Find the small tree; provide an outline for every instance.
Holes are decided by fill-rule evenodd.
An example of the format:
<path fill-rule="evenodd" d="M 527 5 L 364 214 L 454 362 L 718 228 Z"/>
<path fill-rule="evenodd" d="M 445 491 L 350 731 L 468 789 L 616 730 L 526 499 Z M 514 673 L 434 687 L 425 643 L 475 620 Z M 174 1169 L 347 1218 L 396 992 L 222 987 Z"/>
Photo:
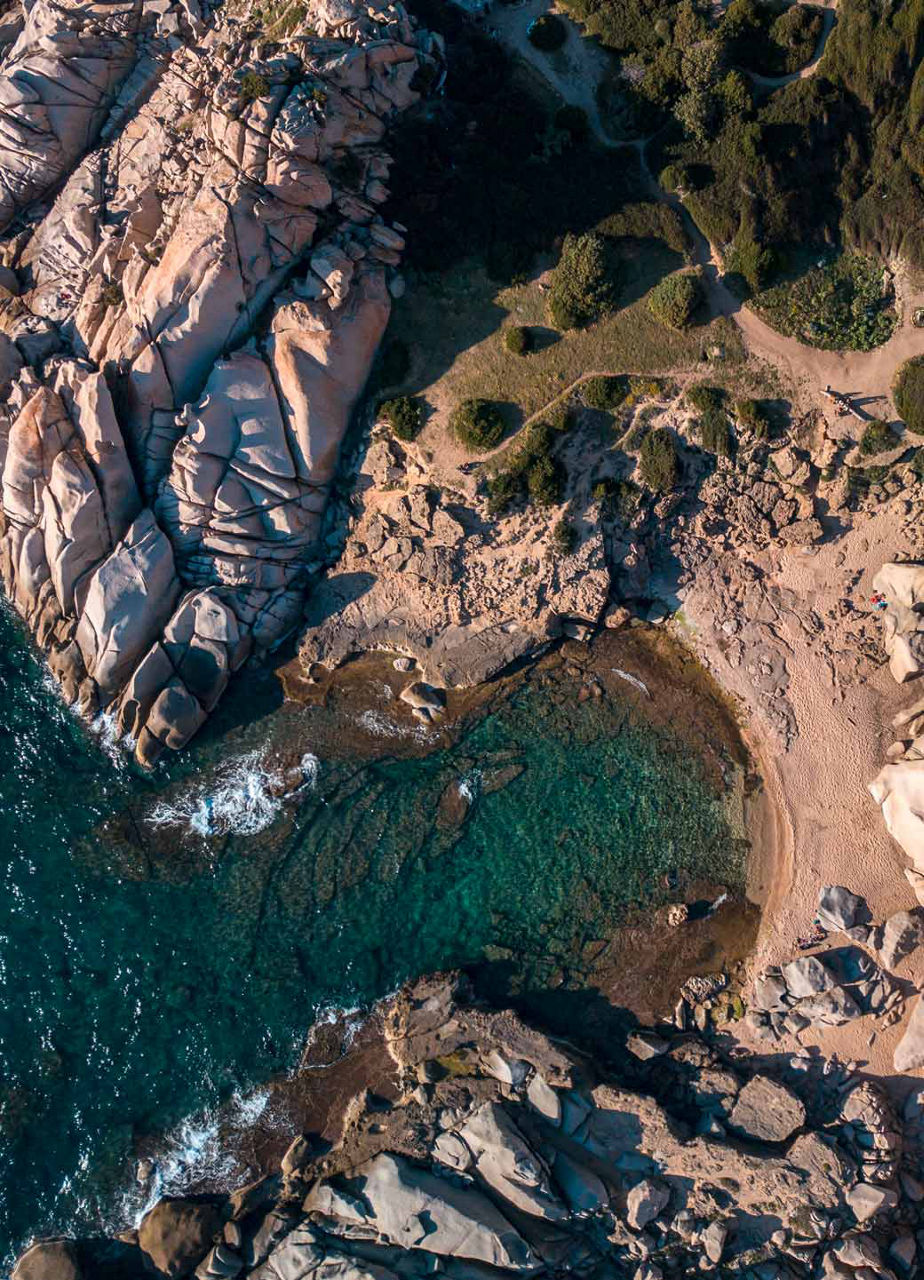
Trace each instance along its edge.
<path fill-rule="evenodd" d="M 701 443 L 704 449 L 721 457 L 730 457 L 732 450 L 732 444 L 731 435 L 727 418 L 723 410 L 719 409 L 709 409 L 700 420 L 700 435 Z"/>
<path fill-rule="evenodd" d="M 693 384 L 686 389 L 685 397 L 689 405 L 701 413 L 705 413 L 711 410 L 718 410 L 722 407 L 724 395 L 721 389 L 710 384 L 702 382 Z"/>
<path fill-rule="evenodd" d="M 674 439 L 670 431 L 665 428 L 656 428 L 648 433 L 642 443 L 639 459 L 640 476 L 645 485 L 656 492 L 663 492 L 673 489 L 679 481 L 680 469 Z"/>
<path fill-rule="evenodd" d="M 656 320 L 661 324 L 674 330 L 681 331 L 689 325 L 701 300 L 701 288 L 698 276 L 689 273 L 668 275 L 654 287 L 649 295 L 649 309 Z"/>
<path fill-rule="evenodd" d="M 580 235 L 568 234 L 565 238 L 560 259 L 553 273 L 549 293 L 549 308 L 553 325 L 562 330 L 585 327 L 612 309 L 616 298 L 616 273 L 611 248 L 601 235 L 591 232 Z"/>
<path fill-rule="evenodd" d="M 504 345 L 506 350 L 516 355 L 523 356 L 531 350 L 532 344 L 532 335 L 527 327 L 519 326 L 510 326 L 504 329 Z"/>
<path fill-rule="evenodd" d="M 552 456 L 547 454 L 537 457 L 531 464 L 527 472 L 527 486 L 530 499 L 540 507 L 545 507 L 557 504 L 561 500 L 562 477 L 561 468 Z"/>
<path fill-rule="evenodd" d="M 402 441 L 412 441 L 418 433 L 423 423 L 423 406 L 419 400 L 408 396 L 402 396 L 384 402 L 380 407 L 379 414 L 389 425 L 393 434 Z"/>
<path fill-rule="evenodd" d="M 626 378 L 619 376 L 599 376 L 588 379 L 581 386 L 581 394 L 588 407 L 603 411 L 613 412 L 625 400 L 628 388 Z"/>
<path fill-rule="evenodd" d="M 527 29 L 527 37 L 533 46 L 545 52 L 551 52 L 561 47 L 567 38 L 567 27 L 562 19 L 553 14 L 542 14 L 531 23 Z"/>
<path fill-rule="evenodd" d="M 862 454 L 866 456 L 874 455 L 895 448 L 900 442 L 900 438 L 885 421 L 873 419 L 867 424 L 862 435 L 859 446 Z"/>
<path fill-rule="evenodd" d="M 504 434 L 504 423 L 497 407 L 485 399 L 473 398 L 462 402 L 453 413 L 450 420 L 451 429 L 459 441 L 472 452 L 484 452 L 498 446 Z"/>
<path fill-rule="evenodd" d="M 765 408 L 762 403 L 753 399 L 742 399 L 735 402 L 734 409 L 735 415 L 740 425 L 748 429 L 759 439 L 764 439 L 769 433 L 769 420 Z"/>
<path fill-rule="evenodd" d="M 893 386 L 893 398 L 897 411 L 908 430 L 917 435 L 924 435 L 924 356 L 917 356 L 908 360 L 900 367 Z"/>
<path fill-rule="evenodd" d="M 246 104 L 268 95 L 270 91 L 270 84 L 266 77 L 262 74 L 253 70 L 248 70 L 243 75 L 240 83 L 239 96 L 242 103 Z"/>
<path fill-rule="evenodd" d="M 551 540 L 551 545 L 554 552 L 562 556 L 570 555 L 575 549 L 577 542 L 577 533 L 572 523 L 564 518 L 557 522 L 552 531 Z"/>

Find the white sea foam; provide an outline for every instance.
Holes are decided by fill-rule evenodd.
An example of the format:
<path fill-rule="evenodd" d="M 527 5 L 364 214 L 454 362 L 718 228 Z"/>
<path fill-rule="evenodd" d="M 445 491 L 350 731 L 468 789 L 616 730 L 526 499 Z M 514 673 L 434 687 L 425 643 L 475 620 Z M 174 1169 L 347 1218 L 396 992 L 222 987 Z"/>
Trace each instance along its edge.
<path fill-rule="evenodd" d="M 231 1144 L 227 1140 L 228 1130 L 245 1130 L 253 1126 L 265 1113 L 270 1097 L 270 1089 L 260 1089 L 248 1094 L 234 1094 L 227 1105 L 213 1111 L 206 1111 L 186 1119 L 165 1136 L 163 1152 L 154 1158 L 152 1175 L 140 1189 L 140 1194 L 128 1194 L 135 1226 L 161 1197 L 179 1195 L 196 1185 L 207 1184 L 214 1187 L 226 1187 L 239 1172 L 238 1163 Z"/>
<path fill-rule="evenodd" d="M 470 804 L 474 803 L 480 793 L 483 776 L 481 770 L 475 769 L 470 773 L 461 777 L 457 782 L 459 796 Z"/>
<path fill-rule="evenodd" d="M 334 1005 L 319 1007 L 316 1011 L 316 1016 L 306 1038 L 300 1066 L 297 1070 L 316 1070 L 325 1069 L 334 1065 L 346 1055 L 368 1018 L 368 1009 L 360 1006 L 346 1008 Z M 323 1028 L 337 1025 L 342 1022 L 343 1028 L 339 1053 L 329 1061 L 308 1063 L 307 1059 Z"/>
<path fill-rule="evenodd" d="M 101 712 L 90 724 L 90 730 L 96 737 L 101 750 L 115 767 L 121 769 L 125 768 L 128 762 L 128 749 L 133 749 L 134 743 L 129 735 L 120 735 L 117 726 L 116 716 L 109 712 Z"/>
<path fill-rule="evenodd" d="M 429 730 L 423 724 L 403 725 L 397 723 L 378 711 L 369 708 L 357 717 L 357 723 L 364 731 L 378 737 L 387 738 L 411 738 L 422 743 L 437 741 L 439 735 Z"/>
<path fill-rule="evenodd" d="M 272 793 L 280 789 L 283 779 L 280 771 L 269 767 L 258 751 L 231 758 L 219 766 L 207 783 L 194 786 L 174 801 L 161 800 L 150 811 L 146 820 L 154 826 L 181 826 L 201 836 L 255 835 L 272 825 L 288 798 L 316 788 L 320 770 L 320 762 L 317 756 L 307 752 L 301 759 L 300 766 L 304 780 L 296 790 L 284 795 Z"/>
<path fill-rule="evenodd" d="M 618 668 L 611 668 L 612 672 L 622 679 L 638 689 L 650 698 L 650 692 L 646 684 L 642 680 L 628 672 Z"/>

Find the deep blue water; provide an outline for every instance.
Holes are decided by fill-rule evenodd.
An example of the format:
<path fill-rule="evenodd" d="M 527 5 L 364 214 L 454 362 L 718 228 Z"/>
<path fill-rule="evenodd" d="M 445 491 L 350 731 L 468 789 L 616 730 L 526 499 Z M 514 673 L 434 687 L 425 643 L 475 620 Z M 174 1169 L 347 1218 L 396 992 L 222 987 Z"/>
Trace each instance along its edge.
<path fill-rule="evenodd" d="M 741 851 L 689 748 L 629 712 L 616 679 L 608 698 L 579 702 L 574 688 L 533 680 L 473 720 L 452 744 L 415 758 L 362 758 L 351 751 L 350 724 L 332 728 L 332 712 L 303 708 L 240 719 L 152 777 L 143 777 L 104 751 L 62 706 L 17 625 L 0 614 L 0 854 L 0 1256 L 8 1257 L 31 1233 L 108 1226 L 124 1211 L 135 1143 L 293 1066 L 307 1029 L 322 1009 L 375 998 L 414 974 L 475 960 L 499 947 L 537 981 L 593 938 L 605 937 L 627 908 L 659 895 L 665 876 L 682 881 L 704 869 L 729 884 L 741 876 Z M 296 755 L 317 755 L 316 776 L 294 801 L 262 816 L 246 798 L 281 737 Z M 383 692 L 369 722 L 389 750 L 389 703 Z M 227 835 L 224 827 L 242 823 L 261 830 Z"/>

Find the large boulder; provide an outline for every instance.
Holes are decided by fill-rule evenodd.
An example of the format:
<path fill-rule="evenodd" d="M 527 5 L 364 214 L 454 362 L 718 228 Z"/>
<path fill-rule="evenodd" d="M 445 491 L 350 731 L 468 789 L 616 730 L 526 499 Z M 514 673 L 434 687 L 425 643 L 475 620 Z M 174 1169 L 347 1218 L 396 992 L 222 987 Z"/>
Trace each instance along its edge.
<path fill-rule="evenodd" d="M 881 963 L 888 969 L 894 969 L 896 965 L 918 948 L 924 940 L 924 909 L 916 908 L 910 911 L 905 910 L 894 913 L 885 923 L 883 930 L 883 938 L 880 954 Z"/>
<path fill-rule="evenodd" d="M 180 1280 L 191 1273 L 207 1253 L 226 1216 L 223 1202 L 208 1198 L 165 1198 L 158 1202 L 143 1218 L 138 1230 L 138 1244 L 153 1270 L 169 1280 Z"/>
<path fill-rule="evenodd" d="M 914 1071 L 924 1066 L 924 1001 L 919 997 L 910 1017 L 903 1036 L 895 1049 L 893 1060 L 896 1071 L 903 1072 Z"/>
<path fill-rule="evenodd" d="M 383 1153 L 354 1172 L 362 1199 L 336 1192 L 327 1184 L 319 1184 L 305 1201 L 306 1207 L 344 1225 L 372 1227 L 380 1241 L 407 1249 L 417 1249 L 443 1257 L 455 1257 L 515 1271 L 534 1270 L 538 1265 L 526 1241 L 483 1193 L 471 1187 L 458 1186 L 398 1156 Z"/>
<path fill-rule="evenodd" d="M 782 975 L 791 996 L 796 999 L 813 996 L 831 989 L 835 984 L 834 977 L 821 960 L 814 956 L 803 956 L 783 966 Z"/>
<path fill-rule="evenodd" d="M 39 1241 L 27 1250 L 19 1259 L 12 1271 L 12 1280 L 83 1280 L 83 1273 L 79 1265 L 76 1246 L 73 1241 L 63 1239 Z"/>
<path fill-rule="evenodd" d="M 479 1109 L 457 1132 L 472 1154 L 475 1171 L 494 1193 L 523 1212 L 554 1221 L 567 1218 L 567 1210 L 551 1189 L 548 1167 L 527 1143 L 513 1121 L 497 1103 L 490 1103 Z"/>
<path fill-rule="evenodd" d="M 857 922 L 859 914 L 865 905 L 864 900 L 842 886 L 830 885 L 822 887 L 819 895 L 818 910 L 819 921 L 824 928 L 842 932 L 853 927 Z"/>
<path fill-rule="evenodd" d="M 806 1112 L 801 1100 L 787 1087 L 780 1082 L 762 1075 L 755 1075 L 740 1091 L 730 1116 L 730 1125 L 742 1135 L 755 1140 L 781 1142 L 787 1139 L 805 1123 Z"/>

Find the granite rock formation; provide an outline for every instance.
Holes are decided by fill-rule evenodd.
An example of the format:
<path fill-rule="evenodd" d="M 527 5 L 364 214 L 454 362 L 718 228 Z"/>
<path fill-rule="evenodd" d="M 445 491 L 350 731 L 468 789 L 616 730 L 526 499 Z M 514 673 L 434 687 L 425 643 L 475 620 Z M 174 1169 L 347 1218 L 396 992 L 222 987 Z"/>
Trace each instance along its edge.
<path fill-rule="evenodd" d="M 888 831 L 912 861 L 906 874 L 920 902 L 924 902 L 924 698 L 919 698 L 892 719 L 896 740 L 887 752 L 888 762 L 869 786 L 873 799 L 880 805 Z M 883 598 L 886 607 L 882 610 L 884 642 L 894 680 L 902 684 L 924 673 L 924 563 L 887 563 L 873 579 L 874 588 Z"/>
<path fill-rule="evenodd" d="M 662 1029 L 664 1051 L 644 1061 L 625 1053 L 623 1067 L 602 1072 L 589 1058 L 550 1040 L 510 1014 L 474 1006 L 450 980 L 424 979 L 385 1002 L 375 1013 L 380 1056 L 391 1065 L 377 1075 L 388 1096 L 363 1092 L 344 1102 L 323 1143 L 310 1134 L 295 1134 L 277 1169 L 230 1193 L 163 1198 L 134 1229 L 114 1240 L 40 1241 L 19 1260 L 13 1280 L 80 1280 L 117 1266 L 119 1276 L 295 1278 L 383 1280 L 432 1272 L 450 1277 L 533 1275 L 624 1276 L 642 1280 L 717 1274 L 776 1280 L 821 1275 L 847 1280 L 910 1274 L 924 1245 L 920 1156 L 921 1090 L 913 1090 L 900 1116 L 878 1087 L 821 1060 L 800 1071 L 779 1062 L 769 1076 L 739 1051 L 733 1062 L 700 1037 Z M 376 1051 L 368 1035 L 361 1054 L 368 1065 Z"/>
<path fill-rule="evenodd" d="M 419 100 L 418 84 L 439 73 L 440 39 L 414 27 L 399 3 L 377 10 L 344 3 L 299 7 L 272 32 L 256 23 L 246 2 L 212 11 L 193 0 L 124 0 L 55 4 L 36 0 L 0 48 L 0 385 L 0 572 L 7 595 L 32 631 L 68 701 L 89 717 L 105 715 L 146 765 L 195 734 L 247 656 L 269 650 L 299 622 L 340 445 L 387 320 L 404 238 L 381 217 L 390 160 L 382 145 L 390 119 Z"/>

